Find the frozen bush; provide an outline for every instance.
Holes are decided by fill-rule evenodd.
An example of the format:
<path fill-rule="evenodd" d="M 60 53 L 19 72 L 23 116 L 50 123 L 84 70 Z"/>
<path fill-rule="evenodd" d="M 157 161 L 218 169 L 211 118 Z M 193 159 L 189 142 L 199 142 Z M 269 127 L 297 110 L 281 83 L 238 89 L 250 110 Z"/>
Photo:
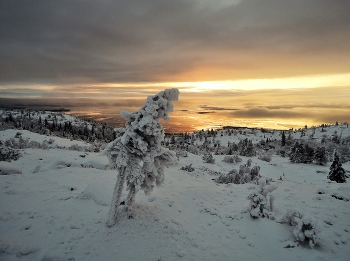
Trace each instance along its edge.
<path fill-rule="evenodd" d="M 277 186 L 273 185 L 268 185 L 267 183 L 267 179 L 265 178 L 261 178 L 258 182 L 257 191 L 252 192 L 252 193 L 246 198 L 250 200 L 250 214 L 252 218 L 265 217 L 271 219 L 275 219 L 273 212 L 274 206 L 274 197 L 271 195 L 267 195 L 277 188 Z"/>
<path fill-rule="evenodd" d="M 317 220 L 313 219 L 309 217 L 303 217 L 298 223 L 295 228 L 293 232 L 294 235 L 298 241 L 302 241 L 307 240 L 309 241 L 309 246 L 312 248 L 320 243 L 320 237 L 319 235 L 321 230 L 318 224 Z"/>
<path fill-rule="evenodd" d="M 31 148 L 36 149 L 40 149 L 42 147 L 40 143 L 36 141 L 31 141 L 28 143 L 28 147 Z"/>
<path fill-rule="evenodd" d="M 236 184 L 242 184 L 249 183 L 255 181 L 260 177 L 259 172 L 260 172 L 260 168 L 259 166 L 255 166 L 251 169 L 244 164 L 240 166 L 240 170 L 238 171 L 235 169 L 231 170 L 229 173 L 225 174 L 221 174 L 218 178 L 214 179 L 215 182 L 225 184 L 233 183 Z"/>
<path fill-rule="evenodd" d="M 253 144 L 251 140 L 248 140 L 247 138 L 243 140 L 242 140 L 238 143 L 238 147 L 240 152 L 239 154 L 242 156 L 252 157 L 256 155 L 256 149 L 255 149 Z"/>
<path fill-rule="evenodd" d="M 184 150 L 176 150 L 176 156 L 179 157 L 188 157 L 188 152 Z"/>
<path fill-rule="evenodd" d="M 81 151 L 83 151 L 83 147 L 78 145 L 79 144 L 75 144 L 71 145 L 68 149 L 70 150 L 83 152 Z"/>
<path fill-rule="evenodd" d="M 204 163 L 208 163 L 213 164 L 215 163 L 215 159 L 214 159 L 212 154 L 210 152 L 206 152 L 202 157 Z"/>
<path fill-rule="evenodd" d="M 250 172 L 251 180 L 256 180 L 259 176 L 260 178 L 260 173 L 259 175 L 260 170 L 260 166 L 254 166 L 251 170 Z"/>
<path fill-rule="evenodd" d="M 263 154 L 259 155 L 258 159 L 263 160 L 261 161 L 271 162 L 271 155 L 267 154 Z"/>
<path fill-rule="evenodd" d="M 239 178 L 238 173 L 236 169 L 234 169 L 228 173 L 224 175 L 220 175 L 218 178 L 214 179 L 215 181 L 215 182 L 223 184 L 236 183 L 237 182 L 236 179 Z"/>
<path fill-rule="evenodd" d="M 302 242 L 308 239 L 309 245 L 312 249 L 315 245 L 318 245 L 321 241 L 320 235 L 321 231 L 321 228 L 316 220 L 310 217 L 304 215 L 300 212 L 295 210 L 288 210 L 286 213 L 279 222 L 282 223 L 287 223 L 292 226 L 295 226 L 293 233 L 297 241 L 301 241 Z"/>
<path fill-rule="evenodd" d="M 192 166 L 192 162 L 191 164 L 183 166 L 182 168 L 181 166 L 181 170 L 183 170 L 189 172 L 193 172 L 195 170 Z"/>
<path fill-rule="evenodd" d="M 188 152 L 193 154 L 198 155 L 199 152 L 197 147 L 194 145 L 189 145 L 187 149 Z"/>
<path fill-rule="evenodd" d="M 234 155 L 230 156 L 225 156 L 223 160 L 223 162 L 236 164 L 242 161 L 242 159 L 237 155 Z"/>
<path fill-rule="evenodd" d="M 18 149 L 14 149 L 10 147 L 0 147 L 0 161 L 5 161 L 9 162 L 13 160 L 18 160 L 21 156 L 21 154 L 19 150 Z"/>

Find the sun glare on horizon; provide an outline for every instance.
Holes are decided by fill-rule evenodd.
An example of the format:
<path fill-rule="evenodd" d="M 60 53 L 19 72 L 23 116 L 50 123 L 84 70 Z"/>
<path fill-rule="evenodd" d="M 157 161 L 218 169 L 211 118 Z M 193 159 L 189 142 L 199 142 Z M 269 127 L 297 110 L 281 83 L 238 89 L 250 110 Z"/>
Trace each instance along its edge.
<path fill-rule="evenodd" d="M 237 80 L 215 81 L 206 81 L 174 83 L 168 85 L 183 87 L 189 87 L 182 90 L 188 92 L 214 91 L 219 90 L 251 90 L 274 89 L 287 89 L 310 88 L 314 88 L 332 86 L 350 86 L 350 73 L 345 74 L 325 75 L 315 75 L 296 77 L 281 78 L 267 79 L 251 79 Z"/>

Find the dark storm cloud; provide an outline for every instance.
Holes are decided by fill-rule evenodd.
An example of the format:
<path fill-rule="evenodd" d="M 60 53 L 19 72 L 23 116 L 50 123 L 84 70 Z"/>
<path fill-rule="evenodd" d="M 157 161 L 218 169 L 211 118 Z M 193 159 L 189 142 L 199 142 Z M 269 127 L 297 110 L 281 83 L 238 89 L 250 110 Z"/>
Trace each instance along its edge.
<path fill-rule="evenodd" d="M 285 67 L 289 74 L 338 73 L 347 71 L 349 67 L 350 17 L 348 13 L 350 9 L 350 1 L 342 0 L 294 0 L 243 0 L 236 4 L 229 4 L 235 1 L 187 0 L 129 0 L 73 1 L 67 0 L 23 1 L 1 0 L 0 5 L 0 83 L 29 82 L 48 83 L 101 82 L 124 82 L 185 80 L 178 75 L 189 75 L 202 68 L 216 72 L 203 77 L 221 78 L 258 77 L 273 77 L 275 73 Z"/>

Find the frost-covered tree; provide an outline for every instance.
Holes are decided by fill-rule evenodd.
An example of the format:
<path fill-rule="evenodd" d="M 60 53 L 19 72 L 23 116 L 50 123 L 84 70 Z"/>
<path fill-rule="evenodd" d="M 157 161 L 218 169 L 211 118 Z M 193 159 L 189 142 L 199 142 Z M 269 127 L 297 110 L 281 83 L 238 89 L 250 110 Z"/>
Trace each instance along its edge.
<path fill-rule="evenodd" d="M 338 183 L 345 183 L 346 181 L 345 171 L 342 166 L 342 164 L 339 159 L 339 157 L 337 153 L 335 153 L 333 162 L 332 163 L 329 174 L 327 178 Z"/>
<path fill-rule="evenodd" d="M 169 166 L 177 162 L 177 158 L 175 152 L 163 147 L 161 143 L 164 139 L 164 131 L 159 121 L 162 119 L 169 120 L 168 114 L 173 111 L 173 104 L 170 102 L 178 100 L 179 91 L 175 88 L 162 91 L 156 95 L 148 97 L 145 105 L 137 112 L 130 113 L 125 111 L 121 111 L 121 116 L 127 120 L 124 128 L 118 129 L 117 138 L 106 147 L 102 154 L 107 156 L 109 160 L 110 166 L 118 171 L 118 177 L 116 182 L 110 209 L 107 225 L 112 226 L 115 224 L 117 216 L 117 209 L 121 202 L 121 197 L 125 181 L 126 181 L 128 193 L 125 203 L 127 212 L 129 212 L 129 217 L 132 217 L 131 211 L 131 207 L 134 202 L 136 194 L 139 190 L 143 190 L 147 196 L 151 193 L 155 184 L 158 186 L 162 184 L 164 179 L 164 167 Z"/>

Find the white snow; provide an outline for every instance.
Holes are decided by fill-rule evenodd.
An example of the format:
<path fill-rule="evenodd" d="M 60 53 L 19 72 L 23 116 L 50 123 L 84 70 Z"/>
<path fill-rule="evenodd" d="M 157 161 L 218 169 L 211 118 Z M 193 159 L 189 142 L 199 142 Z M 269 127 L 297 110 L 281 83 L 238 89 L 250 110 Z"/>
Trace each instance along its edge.
<path fill-rule="evenodd" d="M 273 211 L 276 219 L 259 218 L 254 219 L 250 216 L 248 195 L 259 188 L 253 184 L 217 184 L 212 180 L 217 172 L 226 173 L 238 166 L 222 161 L 225 156 L 213 155 L 216 164 L 204 163 L 200 156 L 189 153 L 175 166 L 165 170 L 165 181 L 162 187 L 156 188 L 149 197 L 138 192 L 134 206 L 134 218 L 128 219 L 125 213 L 121 211 L 116 225 L 108 229 L 106 225 L 107 216 L 117 175 L 116 171 L 107 169 L 108 159 L 98 153 L 69 150 L 71 145 L 90 146 L 81 142 L 54 137 L 48 137 L 21 130 L 23 137 L 35 141 L 42 142 L 51 138 L 55 140 L 47 149 L 21 149 L 22 157 L 10 164 L 22 170 L 22 174 L 0 175 L 0 260 L 148 260 L 211 260 L 268 260 L 272 261 L 317 260 L 349 260 L 350 252 L 350 183 L 338 184 L 327 179 L 330 163 L 326 166 L 311 164 L 291 164 L 288 158 L 272 155 L 271 162 L 259 161 L 258 156 L 252 157 L 252 166 L 261 166 L 260 174 L 271 179 L 278 188 L 270 193 L 275 198 Z M 286 223 L 279 222 L 291 208 L 316 221 L 321 231 L 319 235 L 320 244 L 311 249 L 308 242 L 297 242 L 293 232 L 297 228 Z M 0 131 L 0 140 L 13 138 L 19 130 Z M 218 137 L 223 145 L 239 139 L 240 135 Z M 191 164 L 195 171 L 187 172 L 179 168 Z M 343 164 L 344 169 L 350 170 L 350 162 Z M 240 156 L 245 163 L 250 158 Z"/>
<path fill-rule="evenodd" d="M 0 175 L 18 174 L 22 174 L 22 171 L 20 167 L 13 163 L 12 162 L 8 162 L 0 161 Z"/>

